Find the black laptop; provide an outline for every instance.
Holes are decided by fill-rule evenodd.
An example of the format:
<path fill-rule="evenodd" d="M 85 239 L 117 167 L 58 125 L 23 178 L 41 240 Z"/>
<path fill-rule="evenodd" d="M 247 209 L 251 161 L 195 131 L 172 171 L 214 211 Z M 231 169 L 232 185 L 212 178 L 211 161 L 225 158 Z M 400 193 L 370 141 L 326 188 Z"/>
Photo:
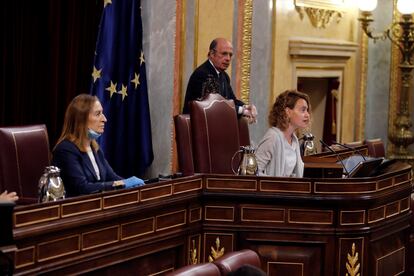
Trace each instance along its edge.
<path fill-rule="evenodd" d="M 366 177 L 371 176 L 374 171 L 378 168 L 383 161 L 385 159 L 381 158 L 371 158 L 373 159 L 368 159 L 360 161 L 349 173 L 348 178 L 359 177 Z"/>

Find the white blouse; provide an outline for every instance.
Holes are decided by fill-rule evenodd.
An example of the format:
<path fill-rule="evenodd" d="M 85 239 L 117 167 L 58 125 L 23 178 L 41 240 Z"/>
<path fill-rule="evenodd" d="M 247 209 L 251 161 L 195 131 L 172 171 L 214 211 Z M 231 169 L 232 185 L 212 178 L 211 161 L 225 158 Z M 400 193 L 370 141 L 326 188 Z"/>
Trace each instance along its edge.
<path fill-rule="evenodd" d="M 99 168 L 97 164 L 91 148 L 92 147 L 88 147 L 87 149 L 87 153 L 90 159 L 96 174 L 97 178 L 97 180 L 100 180 L 100 173 Z"/>
<path fill-rule="evenodd" d="M 297 162 L 296 147 L 298 146 L 295 140 L 293 138 L 292 141 L 292 145 L 290 145 L 286 139 L 283 139 L 284 154 L 285 162 L 284 170 L 282 176 L 289 177 L 295 177 L 294 170 Z"/>

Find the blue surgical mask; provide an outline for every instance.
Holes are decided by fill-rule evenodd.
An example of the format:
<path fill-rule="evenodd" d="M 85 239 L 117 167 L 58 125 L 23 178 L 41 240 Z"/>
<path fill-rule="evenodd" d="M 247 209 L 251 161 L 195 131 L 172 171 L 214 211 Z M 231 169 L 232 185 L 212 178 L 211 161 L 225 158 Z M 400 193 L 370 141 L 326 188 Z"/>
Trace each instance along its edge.
<path fill-rule="evenodd" d="M 95 140 L 99 138 L 101 135 L 101 133 L 98 133 L 93 130 L 88 128 L 88 135 L 89 139 Z"/>

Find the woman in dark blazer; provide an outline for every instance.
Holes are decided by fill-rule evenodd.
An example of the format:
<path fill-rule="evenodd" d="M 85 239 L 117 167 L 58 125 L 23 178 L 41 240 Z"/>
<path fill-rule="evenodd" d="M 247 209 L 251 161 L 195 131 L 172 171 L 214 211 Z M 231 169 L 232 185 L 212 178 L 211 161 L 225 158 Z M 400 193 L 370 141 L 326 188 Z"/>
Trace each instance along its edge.
<path fill-rule="evenodd" d="M 53 155 L 52 164 L 61 169 L 60 174 L 64 184 L 67 197 L 93 193 L 107 190 L 111 190 L 117 187 L 129 187 L 142 185 L 143 181 L 139 178 L 133 177 L 124 180 L 114 172 L 108 163 L 98 145 L 96 140 L 104 131 L 105 122 L 107 121 L 101 104 L 97 97 L 85 94 L 81 94 L 74 98 L 67 108 L 65 115 L 64 123 L 61 135 L 53 151 Z"/>

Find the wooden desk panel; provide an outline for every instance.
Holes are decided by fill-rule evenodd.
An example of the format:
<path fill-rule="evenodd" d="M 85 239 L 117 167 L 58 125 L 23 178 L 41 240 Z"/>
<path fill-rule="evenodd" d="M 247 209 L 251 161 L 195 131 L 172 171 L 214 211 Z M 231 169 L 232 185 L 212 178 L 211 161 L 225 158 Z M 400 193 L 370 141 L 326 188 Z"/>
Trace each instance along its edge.
<path fill-rule="evenodd" d="M 16 207 L 14 215 L 14 236 L 18 250 L 14 256 L 16 275 L 78 273 L 88 272 L 92 274 L 132 272 L 135 268 L 142 275 L 161 274 L 187 264 L 213 260 L 225 253 L 244 248 L 251 248 L 258 252 L 262 260 L 262 268 L 270 273 L 289 273 L 293 275 L 345 275 L 349 264 L 348 253 L 360 266 L 361 275 L 379 275 L 383 273 L 394 273 L 407 268 L 411 183 L 411 167 L 400 164 L 386 174 L 372 178 L 339 179 L 279 178 L 223 175 L 199 175 L 151 184 L 139 188 L 115 191 L 37 205 Z"/>

